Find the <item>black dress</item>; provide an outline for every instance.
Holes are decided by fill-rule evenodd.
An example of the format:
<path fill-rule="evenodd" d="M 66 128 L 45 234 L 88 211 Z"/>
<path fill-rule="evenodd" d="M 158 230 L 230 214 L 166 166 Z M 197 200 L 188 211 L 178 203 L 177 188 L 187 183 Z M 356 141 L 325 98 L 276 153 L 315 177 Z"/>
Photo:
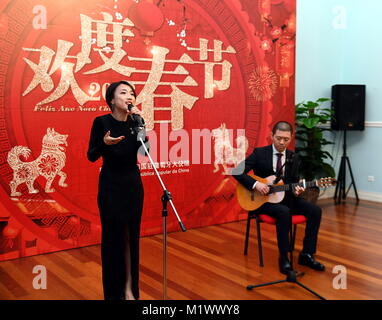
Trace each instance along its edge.
<path fill-rule="evenodd" d="M 143 206 L 144 192 L 139 169 L 137 165 L 137 153 L 141 143 L 132 129 L 134 123 L 129 117 L 127 121 L 118 121 L 110 114 L 95 118 L 91 131 L 88 153 L 88 159 L 93 162 L 103 157 L 103 165 L 99 176 L 98 203 L 102 228 L 101 256 L 102 260 L 102 279 L 105 299 L 124 299 L 126 284 L 129 275 L 127 271 L 129 266 L 131 272 L 132 292 L 135 298 L 139 298 L 139 244 L 141 217 Z M 103 138 L 109 129 L 111 137 L 125 136 L 125 139 L 114 145 L 105 145 Z"/>

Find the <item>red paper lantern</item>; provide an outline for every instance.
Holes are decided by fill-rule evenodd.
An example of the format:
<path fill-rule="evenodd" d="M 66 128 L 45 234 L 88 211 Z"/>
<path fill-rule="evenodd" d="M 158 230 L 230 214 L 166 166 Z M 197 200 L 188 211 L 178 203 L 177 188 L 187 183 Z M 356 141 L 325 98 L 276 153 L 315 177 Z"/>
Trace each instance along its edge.
<path fill-rule="evenodd" d="M 132 5 L 129 10 L 128 14 L 129 18 L 140 31 L 144 35 L 153 35 L 153 32 L 159 29 L 162 25 L 164 21 L 164 16 L 161 10 L 154 4 L 150 2 L 146 1 L 142 1 Z"/>

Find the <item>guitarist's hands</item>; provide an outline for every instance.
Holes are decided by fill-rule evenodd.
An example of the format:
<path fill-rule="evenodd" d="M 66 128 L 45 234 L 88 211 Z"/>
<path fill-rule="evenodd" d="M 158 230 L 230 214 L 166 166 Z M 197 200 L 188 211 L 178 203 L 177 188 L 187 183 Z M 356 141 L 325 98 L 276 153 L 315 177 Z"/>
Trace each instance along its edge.
<path fill-rule="evenodd" d="M 297 197 L 298 196 L 304 192 L 305 190 L 306 189 L 300 186 L 296 186 L 294 189 L 294 193 Z"/>
<path fill-rule="evenodd" d="M 261 181 L 257 181 L 255 188 L 261 195 L 265 195 L 264 196 L 268 194 L 270 190 L 269 186 L 265 184 L 260 182 Z"/>

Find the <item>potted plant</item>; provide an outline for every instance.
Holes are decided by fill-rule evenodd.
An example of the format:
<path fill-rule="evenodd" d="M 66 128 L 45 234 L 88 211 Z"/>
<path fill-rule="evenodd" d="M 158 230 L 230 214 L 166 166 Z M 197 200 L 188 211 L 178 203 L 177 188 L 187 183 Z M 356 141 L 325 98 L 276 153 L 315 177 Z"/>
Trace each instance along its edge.
<path fill-rule="evenodd" d="M 332 130 L 327 126 L 333 118 L 333 112 L 330 107 L 324 106 L 322 104 L 332 99 L 326 98 L 320 98 L 315 101 L 310 101 L 298 103 L 295 107 L 295 122 L 296 132 L 295 136 L 296 144 L 295 151 L 299 156 L 301 161 L 300 166 L 300 175 L 307 180 L 311 180 L 324 177 L 334 177 L 335 173 L 334 169 L 327 161 L 328 159 L 333 160 L 333 158 L 329 152 L 323 149 L 324 147 L 333 143 L 325 138 L 324 132 Z M 311 188 L 305 192 L 304 197 L 312 202 L 316 202 L 319 195 L 319 188 Z"/>

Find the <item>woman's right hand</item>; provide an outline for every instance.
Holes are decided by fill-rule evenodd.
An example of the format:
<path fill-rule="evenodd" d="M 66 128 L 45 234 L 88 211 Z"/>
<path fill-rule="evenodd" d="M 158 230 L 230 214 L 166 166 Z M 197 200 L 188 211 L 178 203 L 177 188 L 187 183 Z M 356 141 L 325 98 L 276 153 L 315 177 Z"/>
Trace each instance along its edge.
<path fill-rule="evenodd" d="M 118 143 L 126 137 L 124 136 L 120 136 L 116 138 L 111 137 L 110 134 L 110 129 L 105 135 L 103 139 L 104 143 L 107 145 L 113 145 Z"/>

